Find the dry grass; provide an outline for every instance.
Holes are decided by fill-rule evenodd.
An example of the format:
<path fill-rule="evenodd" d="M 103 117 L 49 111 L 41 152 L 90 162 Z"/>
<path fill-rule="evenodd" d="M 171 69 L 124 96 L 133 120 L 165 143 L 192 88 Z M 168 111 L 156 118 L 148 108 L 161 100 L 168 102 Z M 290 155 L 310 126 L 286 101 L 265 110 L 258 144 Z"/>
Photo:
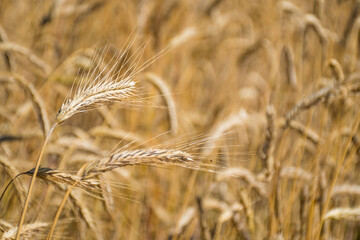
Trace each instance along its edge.
<path fill-rule="evenodd" d="M 0 3 L 0 189 L 3 195 L 0 201 L 0 239 L 7 239 L 223 239 L 359 239 L 359 224 L 360 166 L 359 97 L 360 87 L 359 56 L 360 1 L 319 0 L 307 1 L 182 0 L 130 1 L 36 1 L 20 2 L 5 0 Z"/>

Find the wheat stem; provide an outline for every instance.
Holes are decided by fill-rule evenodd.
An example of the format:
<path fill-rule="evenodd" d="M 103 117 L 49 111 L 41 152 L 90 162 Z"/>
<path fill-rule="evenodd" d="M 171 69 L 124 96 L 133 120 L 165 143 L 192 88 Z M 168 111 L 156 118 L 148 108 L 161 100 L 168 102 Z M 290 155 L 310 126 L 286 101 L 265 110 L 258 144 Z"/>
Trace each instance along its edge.
<path fill-rule="evenodd" d="M 32 191 L 33 188 L 35 184 L 35 180 L 40 166 L 41 160 L 45 150 L 45 148 L 50 138 L 53 131 L 57 124 L 55 123 L 51 129 L 46 137 L 39 156 L 36 163 L 33 175 L 31 181 L 26 198 L 24 206 L 18 225 L 18 229 L 15 240 L 18 240 L 20 236 L 21 230 L 22 227 L 24 222 L 28 206 Z"/>

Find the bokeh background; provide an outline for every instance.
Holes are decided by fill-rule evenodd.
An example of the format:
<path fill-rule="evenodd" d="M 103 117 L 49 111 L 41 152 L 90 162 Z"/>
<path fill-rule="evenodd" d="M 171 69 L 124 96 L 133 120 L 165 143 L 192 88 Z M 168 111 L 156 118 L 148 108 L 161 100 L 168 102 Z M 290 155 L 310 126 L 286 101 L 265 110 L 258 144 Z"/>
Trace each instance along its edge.
<path fill-rule="evenodd" d="M 90 112 L 79 114 L 57 126 L 47 146 L 41 166 L 75 174 L 83 165 L 117 149 L 162 148 L 185 151 L 196 156 L 196 160 L 210 164 L 202 171 L 174 166 L 132 166 L 116 169 L 97 178 L 102 186 L 102 193 L 92 193 L 79 189 L 74 189 L 62 212 L 53 237 L 57 239 L 354 239 L 360 238 L 359 167 L 360 160 L 359 101 L 357 94 L 360 90 L 359 55 L 360 1 L 354 0 L 313 0 L 309 1 L 243 0 L 137 0 L 133 1 L 1 0 L 0 8 L 0 191 L 4 190 L 8 182 L 18 174 L 33 168 L 50 126 L 55 122 L 56 114 L 71 88 L 83 74 L 94 68 L 93 57 L 106 45 L 105 61 L 131 43 L 130 54 L 140 54 L 139 64 L 153 58 L 154 63 L 135 76 L 137 91 L 133 100 L 126 104 L 113 103 Z M 21 235 L 25 239 L 45 239 L 66 190 L 47 180 L 38 179 Z M 15 180 L 0 203 L 0 237 L 13 240 L 31 176 L 22 175 Z M 130 68 L 133 58 L 123 62 L 124 69 Z"/>

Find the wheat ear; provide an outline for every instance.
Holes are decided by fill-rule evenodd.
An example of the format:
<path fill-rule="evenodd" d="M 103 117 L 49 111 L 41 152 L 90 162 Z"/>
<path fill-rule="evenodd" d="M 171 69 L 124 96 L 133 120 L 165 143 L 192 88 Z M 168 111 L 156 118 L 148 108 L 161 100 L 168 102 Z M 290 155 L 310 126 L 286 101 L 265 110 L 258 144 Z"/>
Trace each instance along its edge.
<path fill-rule="evenodd" d="M 10 72 L 14 70 L 14 62 L 12 57 L 10 53 L 6 51 L 4 53 L 4 60 L 5 60 L 8 71 Z M 4 43 L 8 41 L 8 38 L 5 31 L 4 30 L 0 24 L 0 42 L 2 42 Z"/>
<path fill-rule="evenodd" d="M 328 66 L 330 67 L 332 74 L 338 82 L 342 82 L 345 79 L 343 69 L 340 63 L 335 59 L 330 59 Z"/>
<path fill-rule="evenodd" d="M 178 131 L 178 122 L 176 108 L 175 102 L 173 98 L 169 88 L 166 84 L 162 78 L 155 74 L 150 72 L 149 72 L 145 74 L 145 79 L 155 86 L 162 95 L 166 103 L 168 109 L 169 115 L 170 125 L 172 135 L 176 135 Z"/>
<path fill-rule="evenodd" d="M 271 175 L 274 168 L 274 160 L 273 158 L 274 146 L 275 124 L 274 125 L 275 119 L 275 110 L 273 106 L 269 105 L 266 110 L 267 124 L 266 135 L 265 140 L 263 144 L 260 156 L 265 166 L 267 171 L 267 175 Z"/>
<path fill-rule="evenodd" d="M 11 42 L 6 42 L 4 43 L 0 43 L 0 50 L 5 51 L 12 51 L 17 52 L 27 57 L 30 62 L 31 62 L 39 68 L 47 75 L 51 74 L 52 68 L 40 58 L 35 55 L 32 51 L 27 48 Z"/>
<path fill-rule="evenodd" d="M 188 153 L 181 151 L 177 150 L 165 149 L 138 149 L 140 150 L 124 151 L 120 151 L 107 157 L 97 160 L 89 164 L 84 170 L 83 175 L 82 174 L 83 179 L 88 179 L 100 174 L 106 172 L 110 171 L 116 168 L 119 168 L 127 166 L 144 165 L 161 165 L 180 166 L 186 168 L 198 170 L 202 170 L 211 172 L 215 170 L 207 169 L 215 166 L 201 162 L 196 161 L 196 157 Z"/>
<path fill-rule="evenodd" d="M 24 225 L 21 231 L 21 235 L 20 236 L 24 239 L 35 239 L 33 238 L 37 235 L 35 234 L 44 234 L 46 231 L 50 223 L 36 222 L 35 223 Z M 1 237 L 1 239 L 6 240 L 11 240 L 15 238 L 15 235 L 18 230 L 18 227 L 13 227 L 6 231 Z"/>
<path fill-rule="evenodd" d="M 324 219 L 328 219 L 345 220 L 349 220 L 360 221 L 360 208 L 336 208 L 327 212 L 325 216 L 324 215 Z"/>
<path fill-rule="evenodd" d="M 0 74 L 0 79 L 5 80 L 11 82 L 13 82 L 18 85 L 30 94 L 33 105 L 44 136 L 45 138 L 49 130 L 49 122 L 47 114 L 44 103 L 42 99 L 37 91 L 33 85 L 33 84 L 29 83 L 25 78 L 20 75 L 16 74 Z"/>
<path fill-rule="evenodd" d="M 287 83 L 294 89 L 298 88 L 297 87 L 297 79 L 295 65 L 294 58 L 294 54 L 291 47 L 287 45 L 285 45 L 282 50 L 282 53 L 281 53 L 284 59 L 285 64 L 285 68 L 287 80 Z"/>

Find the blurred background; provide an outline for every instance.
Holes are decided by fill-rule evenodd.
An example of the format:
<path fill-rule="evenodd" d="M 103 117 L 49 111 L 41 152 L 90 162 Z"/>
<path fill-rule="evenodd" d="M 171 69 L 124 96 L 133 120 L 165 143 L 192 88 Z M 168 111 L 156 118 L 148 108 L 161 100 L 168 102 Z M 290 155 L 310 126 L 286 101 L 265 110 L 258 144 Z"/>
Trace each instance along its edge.
<path fill-rule="evenodd" d="M 359 170 L 360 165 L 359 98 L 356 94 L 360 91 L 359 56 L 360 2 L 356 0 L 313 0 L 309 1 L 243 0 L 136 0 L 132 1 L 0 0 L 0 191 L 17 174 L 33 168 L 47 133 L 55 121 L 56 114 L 71 88 L 98 63 L 93 58 L 106 45 L 105 62 L 129 45 L 129 57 L 123 60 L 124 71 L 137 63 L 142 64 L 149 60 L 154 63 L 135 76 L 137 90 L 134 99 L 127 104 L 113 103 L 90 112 L 78 114 L 57 127 L 46 148 L 42 166 L 74 174 L 85 164 L 116 150 L 160 148 L 179 150 L 195 155 L 197 161 L 207 163 L 208 168 L 201 171 L 175 166 L 131 166 L 116 169 L 97 178 L 103 188 L 101 194 L 75 189 L 62 212 L 53 238 L 58 239 L 342 239 L 360 239 Z M 44 239 L 66 191 L 48 180 L 38 180 L 31 200 L 22 237 L 26 239 Z M 15 239 L 15 232 L 31 177 L 23 175 L 15 180 L 0 203 L 0 235 L 5 239 Z"/>

